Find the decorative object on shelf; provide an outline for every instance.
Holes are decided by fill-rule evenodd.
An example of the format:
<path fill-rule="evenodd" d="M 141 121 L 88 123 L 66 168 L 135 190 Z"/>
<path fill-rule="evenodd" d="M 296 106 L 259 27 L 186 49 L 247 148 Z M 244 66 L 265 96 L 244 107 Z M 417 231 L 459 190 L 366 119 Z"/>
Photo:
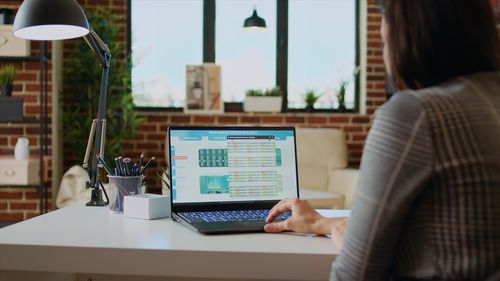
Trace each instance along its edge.
<path fill-rule="evenodd" d="M 220 66 L 212 63 L 205 63 L 201 65 L 186 65 L 186 97 L 185 112 L 194 113 L 221 113 L 223 110 L 221 95 L 220 72 L 221 74 Z"/>
<path fill-rule="evenodd" d="M 104 147 L 106 127 L 105 113 L 108 90 L 108 81 L 111 56 L 111 52 L 108 47 L 91 27 L 82 9 L 75 0 L 53 0 L 49 1 L 25 0 L 20 6 L 14 21 L 13 30 L 14 35 L 21 38 L 33 40 L 60 40 L 83 37 L 99 61 L 102 71 L 97 117 L 93 122 L 87 148 L 88 152 L 92 143 L 94 143 L 94 153 L 99 154 L 104 153 Z M 88 169 L 90 176 L 90 180 L 87 184 L 86 188 L 92 188 L 91 201 L 86 204 L 88 206 L 104 206 L 108 203 L 103 200 L 100 177 L 98 167 L 97 159 L 91 157 L 92 164 Z M 83 166 L 87 168 L 88 157 L 84 162 Z M 86 157 L 90 154 L 86 152 Z M 123 130 L 127 128 L 119 128 Z"/>
<path fill-rule="evenodd" d="M 344 112 L 346 110 L 345 101 L 346 92 L 349 82 L 345 80 L 341 80 L 339 88 L 337 92 L 338 111 L 340 112 Z"/>
<path fill-rule="evenodd" d="M 30 44 L 29 40 L 22 39 L 17 37 L 13 35 L 13 25 L 9 24 L 0 24 L 0 57 L 25 57 L 30 56 Z"/>
<path fill-rule="evenodd" d="M 251 89 L 247 90 L 245 94 L 245 98 L 243 106 L 245 112 L 280 112 L 282 104 L 282 92 L 281 87 L 277 86 L 273 88 L 263 91 L 255 89 Z"/>
<path fill-rule="evenodd" d="M 29 140 L 25 137 L 19 137 L 17 140 L 14 150 L 14 158 L 17 160 L 27 160 L 29 157 Z"/>
<path fill-rule="evenodd" d="M 40 167 L 37 159 L 28 159 L 18 160 L 11 157 L 0 157 L 0 185 L 33 185 L 40 184 Z"/>
<path fill-rule="evenodd" d="M 13 14 L 11 9 L 2 8 L 1 10 L 0 8 L 0 25 L 11 25 L 13 22 Z"/>
<path fill-rule="evenodd" d="M 314 110 L 314 105 L 318 100 L 321 96 L 322 95 L 318 95 L 313 91 L 315 90 L 307 90 L 304 96 L 304 100 L 306 104 L 306 111 L 309 112 L 313 112 Z"/>
<path fill-rule="evenodd" d="M 9 64 L 4 66 L 0 68 L 0 86 L 1 96 L 8 97 L 12 96 L 13 84 L 14 79 L 16 72 L 14 65 Z"/>
<path fill-rule="evenodd" d="M 0 96 L 0 122 L 19 122 L 23 120 L 23 97 L 8 97 Z"/>
<path fill-rule="evenodd" d="M 243 28 L 248 29 L 253 29 L 258 28 L 256 29 L 266 28 L 266 23 L 264 19 L 258 16 L 256 9 L 255 7 L 252 14 L 252 15 L 246 19 L 245 19 L 244 23 Z"/>

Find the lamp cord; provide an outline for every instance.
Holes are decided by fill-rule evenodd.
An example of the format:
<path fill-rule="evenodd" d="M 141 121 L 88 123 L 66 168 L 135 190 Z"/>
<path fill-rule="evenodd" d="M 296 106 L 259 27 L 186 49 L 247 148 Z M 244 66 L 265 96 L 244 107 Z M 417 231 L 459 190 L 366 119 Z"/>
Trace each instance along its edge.
<path fill-rule="evenodd" d="M 107 201 L 107 204 L 109 204 L 110 200 L 109 202 L 109 198 L 105 189 L 103 185 L 102 181 L 99 181 L 99 182 L 101 186 Z"/>

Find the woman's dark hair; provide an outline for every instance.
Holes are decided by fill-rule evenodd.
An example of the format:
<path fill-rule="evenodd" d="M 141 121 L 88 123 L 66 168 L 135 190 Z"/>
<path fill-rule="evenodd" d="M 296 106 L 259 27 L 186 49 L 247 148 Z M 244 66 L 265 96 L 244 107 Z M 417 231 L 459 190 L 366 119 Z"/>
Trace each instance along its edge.
<path fill-rule="evenodd" d="M 386 42 L 389 50 L 388 58 L 390 63 L 393 80 L 397 88 L 407 88 L 416 89 L 436 85 L 458 76 L 477 72 L 497 70 L 497 48 L 498 40 L 492 8 L 489 0 L 381 0 L 385 20 L 389 30 Z"/>

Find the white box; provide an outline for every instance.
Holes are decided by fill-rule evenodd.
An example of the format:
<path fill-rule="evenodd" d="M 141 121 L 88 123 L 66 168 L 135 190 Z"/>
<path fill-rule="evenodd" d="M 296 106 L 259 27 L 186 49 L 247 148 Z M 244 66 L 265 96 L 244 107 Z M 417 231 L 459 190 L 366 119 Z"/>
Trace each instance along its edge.
<path fill-rule="evenodd" d="M 282 104 L 282 97 L 278 96 L 246 96 L 243 104 L 244 112 L 280 112 Z"/>
<path fill-rule="evenodd" d="M 170 217 L 171 213 L 171 206 L 170 197 L 168 196 L 152 194 L 139 194 L 141 195 L 125 196 L 124 199 L 124 215 L 128 217 L 144 219 L 153 219 L 166 217 Z"/>
<path fill-rule="evenodd" d="M 1 157 L 0 160 L 0 185 L 32 185 L 39 184 L 40 182 L 39 172 L 40 170 L 39 160 L 34 158 L 25 160 L 17 160 L 13 158 L 5 158 Z"/>
<path fill-rule="evenodd" d="M 30 56 L 30 41 L 13 36 L 13 25 L 0 25 L 0 56 L 10 56 L 21 57 Z"/>

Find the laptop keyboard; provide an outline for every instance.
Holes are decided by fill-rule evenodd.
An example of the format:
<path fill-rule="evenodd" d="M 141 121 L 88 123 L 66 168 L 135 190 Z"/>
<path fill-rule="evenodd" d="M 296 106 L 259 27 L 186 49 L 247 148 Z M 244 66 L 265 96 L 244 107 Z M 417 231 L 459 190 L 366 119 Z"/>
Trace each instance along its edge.
<path fill-rule="evenodd" d="M 269 210 L 246 210 L 224 211 L 216 211 L 194 212 L 180 212 L 179 215 L 180 215 L 189 222 L 226 222 L 243 221 L 241 222 L 250 221 L 264 221 L 268 214 Z M 287 211 L 279 215 L 274 221 L 281 221 L 286 219 L 291 216 L 291 212 Z"/>

